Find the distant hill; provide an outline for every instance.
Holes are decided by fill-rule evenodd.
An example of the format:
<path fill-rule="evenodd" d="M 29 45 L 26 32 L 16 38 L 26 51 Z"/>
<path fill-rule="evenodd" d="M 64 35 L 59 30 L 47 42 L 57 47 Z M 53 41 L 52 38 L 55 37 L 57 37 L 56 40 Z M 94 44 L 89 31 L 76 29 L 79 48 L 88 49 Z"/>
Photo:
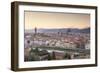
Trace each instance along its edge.
<path fill-rule="evenodd" d="M 56 33 L 60 32 L 65 33 L 69 32 L 76 33 L 90 33 L 90 28 L 79 29 L 75 28 L 61 28 L 59 29 L 37 29 L 37 32 L 42 33 Z M 34 29 L 30 29 L 32 30 L 25 30 L 25 33 L 34 33 Z"/>

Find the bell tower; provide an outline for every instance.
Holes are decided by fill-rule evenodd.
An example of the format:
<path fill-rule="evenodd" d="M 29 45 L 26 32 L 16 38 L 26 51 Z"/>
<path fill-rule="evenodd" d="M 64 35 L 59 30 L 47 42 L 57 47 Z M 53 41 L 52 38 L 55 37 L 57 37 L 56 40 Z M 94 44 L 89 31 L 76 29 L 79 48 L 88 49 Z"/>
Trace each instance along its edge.
<path fill-rule="evenodd" d="M 37 33 L 37 29 L 36 26 L 34 30 L 36 36 Z"/>

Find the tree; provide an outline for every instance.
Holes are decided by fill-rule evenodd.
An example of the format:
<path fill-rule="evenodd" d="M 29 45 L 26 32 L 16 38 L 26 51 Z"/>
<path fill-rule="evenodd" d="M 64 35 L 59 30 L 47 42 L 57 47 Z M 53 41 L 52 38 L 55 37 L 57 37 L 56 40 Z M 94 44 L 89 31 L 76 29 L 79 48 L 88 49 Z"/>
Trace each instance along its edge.
<path fill-rule="evenodd" d="M 38 53 L 39 51 L 39 50 L 36 46 L 35 52 Z"/>
<path fill-rule="evenodd" d="M 70 54 L 66 53 L 65 54 L 64 59 L 71 59 Z"/>
<path fill-rule="evenodd" d="M 49 52 L 48 54 L 48 60 L 52 60 L 52 58 Z"/>
<path fill-rule="evenodd" d="M 52 59 L 55 60 L 56 59 L 54 50 L 52 53 Z"/>

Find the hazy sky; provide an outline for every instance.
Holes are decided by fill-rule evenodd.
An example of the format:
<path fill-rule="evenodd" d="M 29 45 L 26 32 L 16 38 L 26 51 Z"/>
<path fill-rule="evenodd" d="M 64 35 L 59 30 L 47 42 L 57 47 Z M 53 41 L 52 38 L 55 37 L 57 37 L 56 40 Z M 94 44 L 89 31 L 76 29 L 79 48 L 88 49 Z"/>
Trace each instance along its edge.
<path fill-rule="evenodd" d="M 66 13 L 56 13 L 42 12 L 31 12 L 27 11 L 27 13 L 25 10 L 25 29 L 34 29 L 35 27 L 40 28 L 50 28 L 48 29 L 53 28 L 79 28 L 80 29 L 90 27 L 90 15 L 88 14 L 80 14 Z"/>

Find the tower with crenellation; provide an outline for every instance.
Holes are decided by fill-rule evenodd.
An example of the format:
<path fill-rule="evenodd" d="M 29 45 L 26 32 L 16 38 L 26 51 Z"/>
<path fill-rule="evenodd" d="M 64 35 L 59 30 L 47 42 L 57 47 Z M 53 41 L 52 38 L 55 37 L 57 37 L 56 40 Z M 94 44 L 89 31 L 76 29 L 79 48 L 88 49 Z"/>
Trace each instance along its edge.
<path fill-rule="evenodd" d="M 35 36 L 37 33 L 37 27 L 35 27 L 34 30 Z"/>

